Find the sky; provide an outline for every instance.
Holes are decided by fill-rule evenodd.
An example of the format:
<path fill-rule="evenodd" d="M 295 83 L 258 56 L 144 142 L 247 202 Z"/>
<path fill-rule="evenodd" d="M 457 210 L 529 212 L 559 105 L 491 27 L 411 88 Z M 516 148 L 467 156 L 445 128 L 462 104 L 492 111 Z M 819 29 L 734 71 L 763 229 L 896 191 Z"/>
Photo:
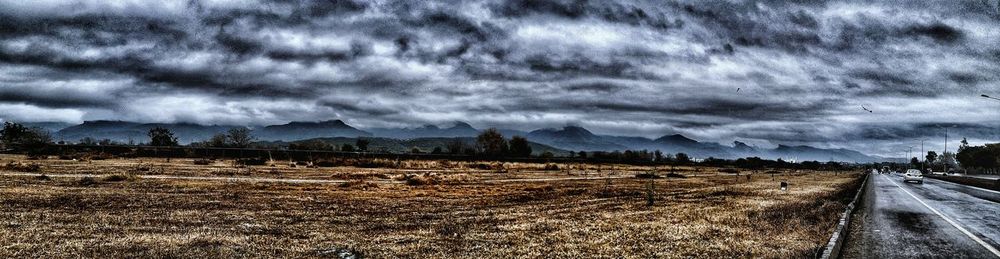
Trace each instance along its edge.
<path fill-rule="evenodd" d="M 729 143 L 736 140 L 768 148 L 780 144 L 851 148 L 875 155 L 900 156 L 924 139 L 927 149 L 943 150 L 945 127 L 950 133 L 949 147 L 953 152 L 962 136 L 974 144 L 1000 139 L 1000 101 L 981 98 L 981 93 L 1000 97 L 1000 0 L 940 1 L 810 1 L 806 0 L 710 1 L 525 1 L 430 1 L 76 0 L 0 0 L 0 119 L 11 121 L 48 121 L 123 120 L 143 122 L 187 122 L 223 125 L 258 125 L 338 119 L 357 127 L 409 127 L 465 121 L 479 128 L 494 127 L 528 130 L 577 124 L 600 134 L 654 137 L 677 133 L 699 140 Z"/>

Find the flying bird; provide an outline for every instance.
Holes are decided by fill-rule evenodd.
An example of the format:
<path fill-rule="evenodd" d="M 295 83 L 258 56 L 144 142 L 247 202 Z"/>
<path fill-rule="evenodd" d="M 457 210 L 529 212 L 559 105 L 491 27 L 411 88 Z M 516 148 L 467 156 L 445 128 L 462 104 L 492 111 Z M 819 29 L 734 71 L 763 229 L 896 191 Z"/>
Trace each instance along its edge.
<path fill-rule="evenodd" d="M 862 106 L 861 105 L 862 109 L 871 113 L 873 113 L 873 111 L 867 108 L 863 105 Z"/>

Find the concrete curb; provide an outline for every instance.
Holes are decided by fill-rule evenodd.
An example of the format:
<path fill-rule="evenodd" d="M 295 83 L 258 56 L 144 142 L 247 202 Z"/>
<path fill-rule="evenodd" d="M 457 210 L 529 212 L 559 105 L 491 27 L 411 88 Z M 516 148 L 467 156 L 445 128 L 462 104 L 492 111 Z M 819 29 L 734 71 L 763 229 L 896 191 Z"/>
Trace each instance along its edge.
<path fill-rule="evenodd" d="M 865 178 L 858 191 L 843 213 L 835 230 L 824 250 L 824 251 L 820 258 L 824 259 L 839 258 L 843 243 L 846 238 L 851 216 L 854 211 L 859 200 L 866 188 L 868 178 L 870 177 L 870 173 L 866 173 Z"/>

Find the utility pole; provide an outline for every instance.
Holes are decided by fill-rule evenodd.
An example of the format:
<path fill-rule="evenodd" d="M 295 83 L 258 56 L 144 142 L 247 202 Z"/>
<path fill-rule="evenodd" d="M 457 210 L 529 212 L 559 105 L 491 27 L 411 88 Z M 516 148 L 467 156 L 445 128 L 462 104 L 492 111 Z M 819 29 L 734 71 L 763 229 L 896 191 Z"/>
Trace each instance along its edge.
<path fill-rule="evenodd" d="M 944 151 L 942 154 L 943 156 L 947 156 L 948 152 L 947 143 L 948 145 L 948 130 L 949 130 L 946 126 L 945 130 L 945 134 Z M 944 163 L 942 163 L 944 166 L 944 174 L 947 175 L 948 169 L 948 164 L 946 160 Z"/>
<path fill-rule="evenodd" d="M 924 160 L 922 160 L 921 165 L 921 174 L 925 173 L 924 172 L 926 161 L 926 156 L 924 156 Z M 922 157 L 925 153 L 924 148 L 924 143 L 926 141 L 922 139 L 921 142 L 921 151 L 920 155 L 922 155 Z"/>
<path fill-rule="evenodd" d="M 908 158 L 907 156 L 906 161 L 906 163 L 911 165 L 906 167 L 908 169 L 913 165 L 910 162 L 913 157 L 912 158 L 912 154 L 913 146 L 909 146 Z"/>

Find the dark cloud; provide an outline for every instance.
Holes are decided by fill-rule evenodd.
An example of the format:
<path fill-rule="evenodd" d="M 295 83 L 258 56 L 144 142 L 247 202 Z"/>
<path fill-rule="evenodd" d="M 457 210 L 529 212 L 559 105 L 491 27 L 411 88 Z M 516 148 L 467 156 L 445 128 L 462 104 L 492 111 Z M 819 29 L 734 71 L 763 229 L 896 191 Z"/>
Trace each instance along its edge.
<path fill-rule="evenodd" d="M 929 37 L 939 42 L 946 43 L 953 43 L 962 40 L 964 36 L 964 32 L 956 28 L 940 22 L 936 22 L 931 24 L 924 24 L 912 25 L 902 31 L 903 33 L 915 36 Z"/>
<path fill-rule="evenodd" d="M 737 137 L 763 143 L 818 143 L 830 146 L 862 147 L 866 140 L 885 141 L 923 136 L 926 125 L 956 124 L 955 132 L 982 140 L 991 135 L 982 129 L 1000 122 L 978 118 L 992 107 L 966 99 L 982 93 L 994 94 L 1000 68 L 1000 51 L 994 49 L 1000 14 L 997 4 L 987 1 L 686 1 L 618 1 L 557 0 L 399 1 L 265 1 L 261 2 L 165 0 L 119 5 L 101 1 L 0 2 L 0 108 L 0 116 L 74 121 L 96 119 L 246 123 L 253 124 L 299 120 L 341 118 L 359 126 L 419 124 L 455 120 L 526 129 L 576 123 L 608 133 L 655 136 L 668 132 L 681 132 L 709 140 L 728 142 Z M 861 104 L 876 111 L 862 113 Z M 887 123 L 875 125 L 862 123 L 871 120 Z"/>

